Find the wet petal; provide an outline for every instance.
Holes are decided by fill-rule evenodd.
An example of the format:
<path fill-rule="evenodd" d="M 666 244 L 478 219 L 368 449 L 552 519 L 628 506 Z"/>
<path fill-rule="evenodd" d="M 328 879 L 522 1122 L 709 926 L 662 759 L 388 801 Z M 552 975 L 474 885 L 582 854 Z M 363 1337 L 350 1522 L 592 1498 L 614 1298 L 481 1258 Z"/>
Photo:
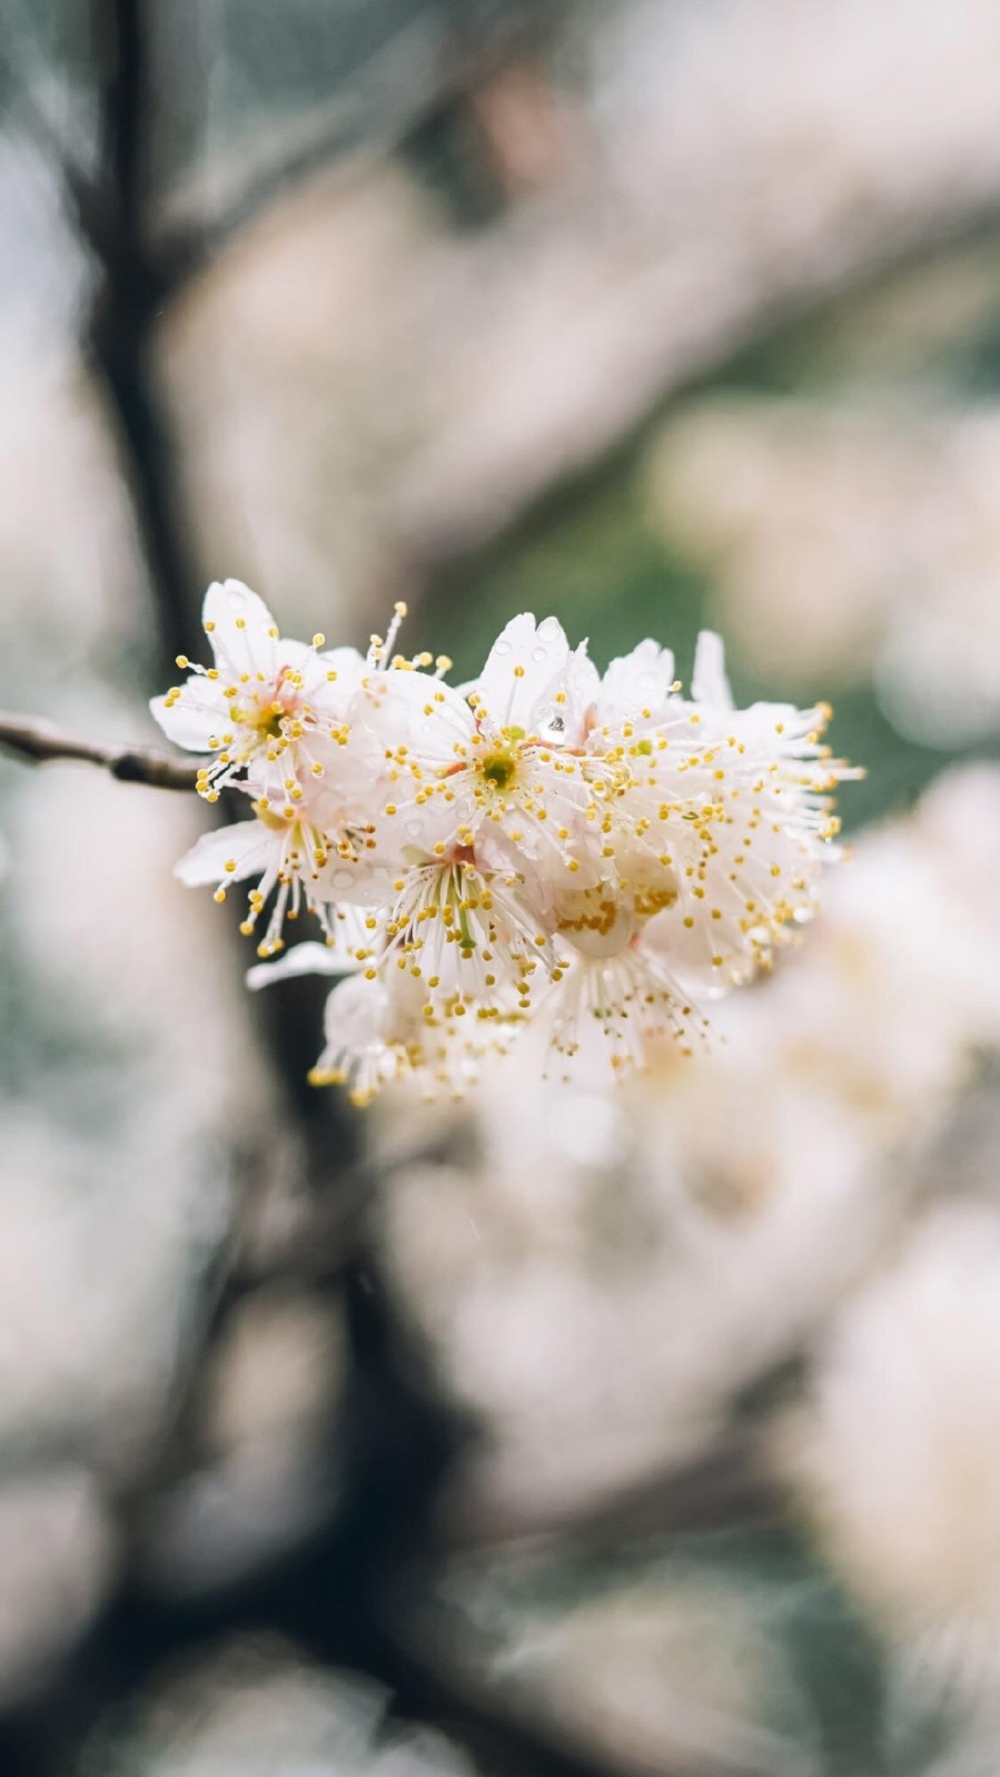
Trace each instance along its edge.
<path fill-rule="evenodd" d="M 215 582 L 208 588 L 203 605 L 203 623 L 221 671 L 236 680 L 245 673 L 258 683 L 272 682 L 277 676 L 279 631 L 271 612 L 258 595 L 237 580 L 229 579 L 222 583 Z"/>
<path fill-rule="evenodd" d="M 599 721 L 610 726 L 619 725 L 623 720 L 642 721 L 663 719 L 674 682 L 674 657 L 671 650 L 661 648 L 654 640 L 647 638 L 628 654 L 612 660 L 602 681 L 598 703 Z"/>
<path fill-rule="evenodd" d="M 566 669 L 571 654 L 563 628 L 554 617 L 546 617 L 538 626 L 532 614 L 523 612 L 508 623 L 494 645 L 474 689 L 484 712 L 497 728 L 516 726 L 528 730 L 534 709 L 545 696 L 558 674 Z"/>

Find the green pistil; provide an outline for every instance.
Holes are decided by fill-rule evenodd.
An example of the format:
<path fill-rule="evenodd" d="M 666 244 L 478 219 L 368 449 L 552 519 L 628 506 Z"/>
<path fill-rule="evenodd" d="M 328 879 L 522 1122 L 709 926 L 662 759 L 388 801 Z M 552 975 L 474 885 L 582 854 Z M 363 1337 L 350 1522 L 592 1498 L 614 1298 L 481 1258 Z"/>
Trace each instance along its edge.
<path fill-rule="evenodd" d="M 515 760 L 508 754 L 496 754 L 484 760 L 482 768 L 483 776 L 500 790 L 507 790 L 514 776 L 515 770 Z"/>
<path fill-rule="evenodd" d="M 273 738 L 279 738 L 282 733 L 281 723 L 283 712 L 272 710 L 265 715 L 259 716 L 255 724 L 256 727 L 261 734 Z"/>
<path fill-rule="evenodd" d="M 459 933 L 458 944 L 463 953 L 467 955 L 472 953 L 476 948 L 476 942 L 469 928 L 467 911 L 460 908 L 458 917 Z"/>

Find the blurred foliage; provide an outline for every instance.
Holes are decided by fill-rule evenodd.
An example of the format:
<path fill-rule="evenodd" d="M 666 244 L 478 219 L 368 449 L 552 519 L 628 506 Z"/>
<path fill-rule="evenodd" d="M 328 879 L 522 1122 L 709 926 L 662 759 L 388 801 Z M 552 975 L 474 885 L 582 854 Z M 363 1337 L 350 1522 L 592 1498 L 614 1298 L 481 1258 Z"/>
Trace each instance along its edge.
<path fill-rule="evenodd" d="M 642 1538 L 609 1550 L 514 1551 L 502 1561 L 458 1563 L 444 1591 L 452 1607 L 466 1613 L 501 1669 L 515 1677 L 521 1669 L 518 1647 L 527 1649 L 526 1665 L 540 1654 L 557 1674 L 560 1643 L 572 1648 L 576 1621 L 603 1624 L 613 1671 L 623 1657 L 639 1683 L 632 1702 L 643 1696 L 642 1684 L 690 1699 L 708 1712 L 724 1710 L 727 1685 L 721 1668 L 732 1661 L 738 1673 L 752 1653 L 771 1649 L 748 1684 L 756 1714 L 745 1725 L 774 1734 L 780 1742 L 818 1760 L 825 1777 L 874 1777 L 883 1769 L 884 1679 L 881 1651 L 869 1627 L 821 1559 L 813 1541 L 789 1525 L 669 1538 Z M 655 1638 L 658 1617 L 664 1628 L 664 1640 Z"/>

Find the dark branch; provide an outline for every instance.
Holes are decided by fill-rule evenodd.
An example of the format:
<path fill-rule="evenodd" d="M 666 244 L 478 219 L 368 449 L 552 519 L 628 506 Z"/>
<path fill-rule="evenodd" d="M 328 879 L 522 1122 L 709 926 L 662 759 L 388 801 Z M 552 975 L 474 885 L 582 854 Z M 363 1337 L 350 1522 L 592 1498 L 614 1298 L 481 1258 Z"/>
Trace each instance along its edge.
<path fill-rule="evenodd" d="M 120 781 L 139 783 L 166 789 L 194 791 L 198 767 L 153 748 L 104 745 L 68 735 L 46 721 L 0 712 L 0 747 L 22 760 L 38 763 L 77 760 L 99 765 Z"/>
<path fill-rule="evenodd" d="M 92 361 L 106 388 L 117 427 L 123 471 L 129 485 L 159 620 L 161 667 L 192 648 L 196 629 L 195 605 L 200 579 L 180 501 L 176 451 L 169 422 L 157 389 L 154 349 L 156 327 L 167 295 L 148 240 L 149 187 L 156 99 L 152 54 L 152 14 L 142 0 L 92 0 L 99 59 L 100 167 L 91 217 L 83 225 L 102 272 L 88 330 Z"/>

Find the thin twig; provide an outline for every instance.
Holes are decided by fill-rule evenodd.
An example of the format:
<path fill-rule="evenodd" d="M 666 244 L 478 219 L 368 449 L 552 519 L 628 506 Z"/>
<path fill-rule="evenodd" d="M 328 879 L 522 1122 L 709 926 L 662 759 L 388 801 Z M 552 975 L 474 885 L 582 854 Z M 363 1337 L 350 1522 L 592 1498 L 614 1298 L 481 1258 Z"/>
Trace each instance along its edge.
<path fill-rule="evenodd" d="M 64 760 L 80 760 L 100 766 L 121 781 L 139 783 L 166 789 L 193 791 L 196 786 L 198 767 L 151 747 L 105 745 L 66 734 L 47 721 L 0 711 L 0 747 L 21 760 L 42 763 Z"/>

